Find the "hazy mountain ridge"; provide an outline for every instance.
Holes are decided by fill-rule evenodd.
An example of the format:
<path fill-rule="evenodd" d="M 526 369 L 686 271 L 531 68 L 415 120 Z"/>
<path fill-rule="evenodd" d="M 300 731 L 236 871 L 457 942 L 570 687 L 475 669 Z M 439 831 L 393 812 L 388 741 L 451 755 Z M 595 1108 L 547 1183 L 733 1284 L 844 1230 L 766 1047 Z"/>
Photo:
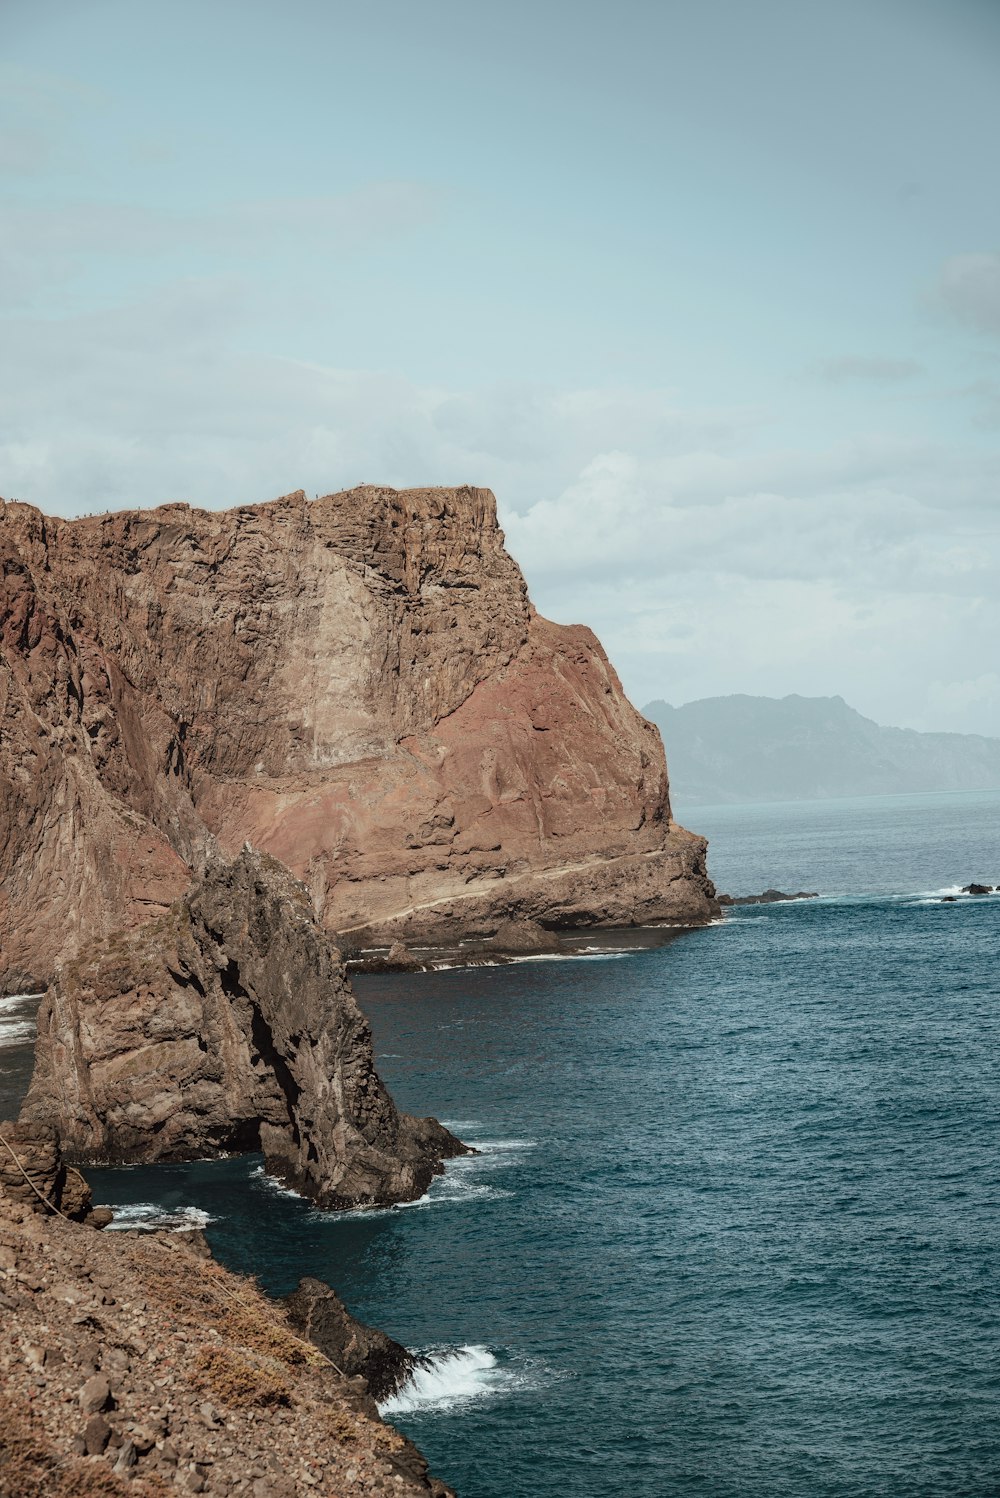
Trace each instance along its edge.
<path fill-rule="evenodd" d="M 883 726 L 857 712 L 840 697 L 805 697 L 794 693 L 781 699 L 736 694 L 697 700 L 677 708 L 659 699 L 645 705 L 643 714 L 659 727 L 666 745 L 673 793 L 679 805 L 795 800 L 903 792 L 1000 789 L 1000 739 L 957 733 L 929 733 Z"/>

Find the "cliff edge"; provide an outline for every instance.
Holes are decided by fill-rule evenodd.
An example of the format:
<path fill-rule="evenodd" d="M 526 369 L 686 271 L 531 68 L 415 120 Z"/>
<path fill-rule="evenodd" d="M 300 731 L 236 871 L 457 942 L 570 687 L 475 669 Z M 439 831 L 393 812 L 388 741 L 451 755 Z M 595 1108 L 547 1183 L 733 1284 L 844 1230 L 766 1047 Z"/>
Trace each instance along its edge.
<path fill-rule="evenodd" d="M 65 521 L 18 503 L 0 503 L 0 984 L 9 991 L 46 979 L 88 940 L 160 915 L 182 892 L 212 835 L 231 856 L 246 842 L 270 852 L 306 884 L 326 928 L 364 943 L 489 937 L 511 920 L 558 926 L 705 922 L 717 909 L 705 869 L 705 843 L 672 822 L 660 734 L 633 709 L 596 638 L 587 628 L 554 626 L 534 612 L 519 569 L 505 550 L 492 493 L 477 488 L 407 490 L 365 487 L 309 501 L 301 492 L 258 506 L 209 513 L 178 505 Z"/>

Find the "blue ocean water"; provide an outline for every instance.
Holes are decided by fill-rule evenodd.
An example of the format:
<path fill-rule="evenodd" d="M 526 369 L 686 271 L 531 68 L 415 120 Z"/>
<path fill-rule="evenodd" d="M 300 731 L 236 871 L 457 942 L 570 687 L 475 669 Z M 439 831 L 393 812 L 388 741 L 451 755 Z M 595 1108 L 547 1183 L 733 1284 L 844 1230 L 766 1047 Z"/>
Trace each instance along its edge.
<path fill-rule="evenodd" d="M 99 1200 L 130 1205 L 127 1221 L 204 1212 L 216 1255 L 282 1293 L 308 1272 L 333 1282 L 355 1312 L 437 1359 L 392 1412 L 463 1498 L 668 1498 L 857 1498 L 1000 1493 L 1000 1070 L 999 897 L 940 902 L 940 892 L 970 881 L 1000 882 L 1000 795 L 957 795 L 690 810 L 684 820 L 712 837 L 710 864 L 719 886 L 735 894 L 771 886 L 820 890 L 821 900 L 732 911 L 724 923 L 642 953 L 358 980 L 358 993 L 373 1021 L 382 1072 L 403 1107 L 439 1113 L 484 1153 L 452 1165 L 423 1203 L 386 1213 L 328 1218 L 267 1182 L 255 1160 L 90 1173 Z"/>

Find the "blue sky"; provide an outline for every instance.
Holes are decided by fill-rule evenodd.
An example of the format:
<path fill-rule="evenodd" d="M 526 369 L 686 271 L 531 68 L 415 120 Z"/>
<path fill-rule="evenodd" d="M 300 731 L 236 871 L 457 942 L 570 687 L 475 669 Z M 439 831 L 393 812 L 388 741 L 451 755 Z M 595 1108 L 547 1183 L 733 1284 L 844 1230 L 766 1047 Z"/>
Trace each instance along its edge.
<path fill-rule="evenodd" d="M 0 492 L 64 514 L 182 499 L 214 507 L 362 482 L 487 484 L 496 491 L 509 541 L 542 612 L 596 627 L 634 699 L 685 700 L 724 691 L 838 693 L 882 722 L 1000 733 L 1000 589 L 1000 198 L 995 189 L 1000 113 L 1000 6 L 975 0 L 704 0 L 694 3 L 317 4 L 6 1 L 0 7 L 0 317 Z"/>

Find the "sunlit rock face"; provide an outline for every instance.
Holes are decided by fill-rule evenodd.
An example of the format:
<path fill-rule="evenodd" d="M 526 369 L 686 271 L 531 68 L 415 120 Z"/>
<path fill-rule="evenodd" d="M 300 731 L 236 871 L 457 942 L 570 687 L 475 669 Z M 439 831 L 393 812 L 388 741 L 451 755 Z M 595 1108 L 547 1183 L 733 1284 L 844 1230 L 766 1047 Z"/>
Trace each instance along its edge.
<path fill-rule="evenodd" d="M 706 920 L 716 911 L 701 841 L 671 822 L 664 755 L 658 732 L 631 707 L 597 640 L 587 628 L 553 626 L 534 612 L 518 567 L 506 552 L 491 492 L 476 488 L 395 490 L 366 486 L 309 502 L 301 492 L 258 506 L 209 513 L 177 505 L 70 521 L 47 518 L 28 505 L 0 502 L 0 982 L 9 990 L 48 976 L 86 940 L 161 914 L 185 888 L 212 835 L 230 855 L 248 842 L 273 854 L 306 883 L 323 924 L 355 941 L 455 939 L 465 930 L 487 936 L 511 918 L 556 925 Z"/>

